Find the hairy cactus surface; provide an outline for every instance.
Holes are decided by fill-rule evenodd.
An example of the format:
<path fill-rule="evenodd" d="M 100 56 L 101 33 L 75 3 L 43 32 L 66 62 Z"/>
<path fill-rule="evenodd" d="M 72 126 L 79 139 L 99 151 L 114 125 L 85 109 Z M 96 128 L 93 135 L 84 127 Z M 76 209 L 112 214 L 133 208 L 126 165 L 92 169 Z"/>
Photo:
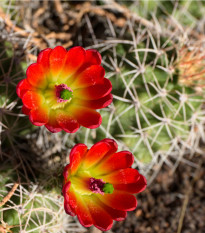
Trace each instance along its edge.
<path fill-rule="evenodd" d="M 12 193 L 12 197 L 0 208 L 1 217 L 0 222 L 0 228 L 1 232 L 15 232 L 13 233 L 22 232 L 63 232 L 67 231 L 72 232 L 83 232 L 84 230 L 79 224 L 72 222 L 72 220 L 64 211 L 63 202 L 63 198 L 54 192 L 47 193 L 38 191 L 38 186 L 34 184 L 27 188 L 23 185 L 19 185 Z M 12 187 L 16 187 L 16 184 L 11 183 L 7 183 L 6 185 L 1 186 L 0 193 L 0 204 L 2 197 L 8 195 L 8 190 L 12 190 Z M 4 179 L 1 175 L 5 182 L 5 176 Z"/>
<path fill-rule="evenodd" d="M 204 127 L 205 119 L 204 103 L 205 97 L 204 90 L 205 66 L 204 41 L 204 16 L 205 3 L 201 1 L 101 1 L 85 1 L 79 4 L 78 1 L 19 1 L 7 0 L 0 2 L 0 163 L 0 219 L 0 232 L 80 232 L 86 231 L 76 220 L 65 215 L 61 194 L 63 166 L 69 163 L 69 150 L 77 143 L 84 143 L 89 147 L 103 138 L 111 138 L 116 141 L 120 150 L 129 150 L 135 155 L 135 161 L 133 167 L 139 169 L 142 174 L 146 176 L 150 185 L 165 162 L 174 171 L 181 161 L 195 167 L 187 158 L 204 153 L 200 145 L 205 139 Z M 19 81 L 24 78 L 28 65 L 36 61 L 38 52 L 48 47 L 53 48 L 59 44 L 67 49 L 77 45 L 98 50 L 102 56 L 102 65 L 105 69 L 107 78 L 112 82 L 113 102 L 106 108 L 99 110 L 102 117 L 102 125 L 96 129 L 81 128 L 74 135 L 63 132 L 55 134 L 50 133 L 44 126 L 36 127 L 31 125 L 27 117 L 22 114 L 21 110 L 22 104 L 16 94 L 16 86 Z M 16 170 L 18 175 L 13 175 Z"/>
<path fill-rule="evenodd" d="M 104 43 L 100 43 L 95 46 L 103 53 L 103 64 L 107 72 L 107 76 L 112 83 L 114 100 L 108 109 L 100 110 L 103 120 L 102 125 L 96 130 L 84 130 L 80 140 L 90 141 L 97 140 L 106 137 L 114 138 L 123 149 L 131 149 L 135 156 L 136 160 L 135 166 L 140 166 L 145 172 L 149 172 L 153 167 L 165 162 L 171 165 L 170 160 L 174 159 L 178 163 L 187 152 L 193 153 L 196 151 L 200 152 L 199 143 L 199 138 L 204 138 L 203 127 L 204 121 L 203 117 L 204 112 L 203 108 L 204 96 L 202 92 L 196 92 L 196 87 L 189 85 L 182 85 L 184 69 L 182 61 L 178 62 L 179 56 L 175 42 L 162 36 L 153 34 L 148 29 L 130 22 L 126 40 L 121 40 L 117 30 L 113 39 L 109 39 Z M 201 63 L 195 65 L 194 71 L 199 67 L 203 66 L 204 58 L 200 57 Z"/>

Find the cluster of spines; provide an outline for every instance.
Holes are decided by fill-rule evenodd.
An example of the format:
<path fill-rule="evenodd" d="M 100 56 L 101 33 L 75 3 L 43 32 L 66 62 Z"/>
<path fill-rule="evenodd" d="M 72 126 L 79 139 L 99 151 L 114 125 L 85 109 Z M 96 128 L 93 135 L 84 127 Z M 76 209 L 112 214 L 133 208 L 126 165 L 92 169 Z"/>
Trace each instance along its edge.
<path fill-rule="evenodd" d="M 102 43 L 96 39 L 98 44 L 94 47 L 102 51 L 103 58 L 103 64 L 106 69 L 106 76 L 113 82 L 113 88 L 114 102 L 106 109 L 100 110 L 103 118 L 103 122 L 99 129 L 83 129 L 76 134 L 76 136 L 70 135 L 60 134 L 59 142 L 61 146 L 55 150 L 55 153 L 64 150 L 65 144 L 73 145 L 77 142 L 93 143 L 105 137 L 114 138 L 122 149 L 131 149 L 136 156 L 135 165 L 141 168 L 146 175 L 152 170 L 153 175 L 150 182 L 156 174 L 156 170 L 160 169 L 161 165 L 165 162 L 174 168 L 181 161 L 185 161 L 184 154 L 196 151 L 200 153 L 199 139 L 205 139 L 203 127 L 204 121 L 204 112 L 201 107 L 204 99 L 200 94 L 196 94 L 192 88 L 179 86 L 178 78 L 174 64 L 175 57 L 170 57 L 170 55 L 168 43 L 172 48 L 171 37 L 166 39 L 164 44 L 158 45 L 162 41 L 153 39 L 161 36 L 159 35 L 153 35 L 152 31 L 141 26 L 134 28 L 134 23 L 129 22 L 129 30 L 131 30 L 132 37 L 122 39 L 118 38 L 118 32 L 112 33 L 116 26 L 111 26 L 110 22 L 107 27 L 107 33 L 113 38 Z M 13 109 L 16 105 L 16 99 L 12 97 L 5 92 L 1 104 L 0 115 L 1 115 L 3 103 L 6 103 L 3 108 L 4 113 L 13 113 Z M 45 141 L 49 140 L 49 146 L 54 148 L 56 135 L 52 135 L 44 129 L 33 133 L 33 134 L 42 136 Z M 196 26 L 196 18 L 187 13 L 185 24 Z M 0 126 L 3 132 L 8 128 L 13 128 L 1 121 Z M 179 21 L 183 19 L 180 14 L 180 9 L 175 15 Z M 43 215 L 40 216 L 39 229 L 46 229 L 43 224 L 40 225 Z M 190 7 L 184 3 L 179 7 L 182 9 Z M 5 80 L 1 83 L 2 89 L 6 87 Z M 10 75 L 5 77 L 14 79 L 19 77 Z M 38 145 L 44 149 L 45 145 L 42 141 Z M 157 9 L 153 5 L 149 3 L 148 8 Z M 4 115 L 8 120 L 9 114 Z M 173 165 L 172 157 L 176 161 Z M 143 162 L 150 162 L 144 166 Z M 20 113 L 15 113 L 18 118 Z M 161 3 L 160 9 L 164 9 Z M 25 46 L 28 41 L 20 40 L 25 42 Z M 23 231 L 23 225 L 24 224 L 20 223 Z M 19 186 L 23 190 L 24 186 Z M 15 92 L 13 87 L 12 93 Z M 123 37 L 121 30 L 121 38 Z M 19 129 L 19 125 L 15 124 Z M 16 140 L 14 136 L 12 140 Z M 48 208 L 52 209 L 52 205 Z"/>

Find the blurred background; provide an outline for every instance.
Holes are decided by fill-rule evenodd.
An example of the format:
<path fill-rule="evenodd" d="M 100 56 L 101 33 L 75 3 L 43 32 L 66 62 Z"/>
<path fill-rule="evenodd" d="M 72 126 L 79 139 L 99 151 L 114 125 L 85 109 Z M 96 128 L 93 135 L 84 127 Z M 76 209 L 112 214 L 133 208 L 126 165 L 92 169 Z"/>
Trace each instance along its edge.
<path fill-rule="evenodd" d="M 91 1 L 31 0 L 2 0 L 0 4 L 0 232 L 71 232 L 101 232 L 95 228 L 85 229 L 76 219 L 65 214 L 61 192 L 63 167 L 69 162 L 69 151 L 77 142 L 85 143 L 89 146 L 106 137 L 117 140 L 120 150 L 129 150 L 136 156 L 133 168 L 137 168 L 147 178 L 148 186 L 144 192 L 138 195 L 138 206 L 136 210 L 129 213 L 125 221 L 115 222 L 113 228 L 108 232 L 137 233 L 205 233 L 204 162 L 205 148 L 204 144 L 205 138 L 204 126 L 205 120 L 205 111 L 204 107 L 205 97 L 205 1 L 156 1 L 146 0 L 136 1 L 95 0 Z M 96 49 L 102 54 L 102 65 L 106 71 L 106 77 L 113 83 L 113 103 L 105 109 L 100 110 L 103 120 L 102 125 L 97 129 L 82 128 L 74 134 L 67 134 L 63 132 L 52 134 L 44 127 L 35 127 L 21 111 L 22 103 L 16 95 L 16 84 L 25 77 L 27 66 L 36 61 L 39 51 L 49 47 L 53 48 L 60 44 L 67 49 L 76 46 Z"/>

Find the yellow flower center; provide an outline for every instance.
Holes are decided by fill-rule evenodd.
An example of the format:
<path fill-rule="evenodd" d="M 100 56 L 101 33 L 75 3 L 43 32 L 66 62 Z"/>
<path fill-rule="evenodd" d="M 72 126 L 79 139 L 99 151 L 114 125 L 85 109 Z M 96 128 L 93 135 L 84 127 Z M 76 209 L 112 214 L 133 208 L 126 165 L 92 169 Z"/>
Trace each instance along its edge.
<path fill-rule="evenodd" d="M 47 105 L 49 105 L 50 108 L 55 110 L 56 109 L 64 108 L 65 106 L 66 105 L 71 102 L 73 96 L 73 92 L 70 87 L 69 87 L 65 84 L 50 84 L 44 92 L 45 93 L 41 93 L 44 95 Z"/>

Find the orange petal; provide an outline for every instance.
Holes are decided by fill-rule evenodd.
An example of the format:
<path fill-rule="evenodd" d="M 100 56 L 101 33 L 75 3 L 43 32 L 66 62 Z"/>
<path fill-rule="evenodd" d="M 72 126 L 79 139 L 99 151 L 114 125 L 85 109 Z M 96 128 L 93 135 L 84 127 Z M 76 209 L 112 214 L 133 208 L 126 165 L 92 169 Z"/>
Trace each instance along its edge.
<path fill-rule="evenodd" d="M 67 164 L 65 168 L 64 169 L 63 174 L 65 183 L 66 181 L 67 183 L 70 176 L 71 173 L 70 168 L 70 164 Z"/>
<path fill-rule="evenodd" d="M 101 231 L 105 231 L 110 230 L 113 224 L 113 220 L 112 219 L 105 209 L 101 206 L 95 200 L 95 199 L 91 196 L 84 198 L 84 202 L 85 202 L 89 210 L 91 217 L 92 217 L 94 226 L 101 230 Z"/>
<path fill-rule="evenodd" d="M 23 96 L 22 100 L 24 105 L 29 109 L 34 109 L 38 108 L 43 104 L 45 100 L 43 96 L 40 94 L 36 92 L 32 91 L 27 91 Z"/>
<path fill-rule="evenodd" d="M 141 192 L 146 188 L 147 182 L 144 176 L 140 174 L 139 178 L 135 183 L 123 184 L 116 184 L 114 185 L 114 189 L 130 193 L 137 193 Z"/>
<path fill-rule="evenodd" d="M 93 145 L 88 151 L 85 155 L 83 160 L 83 164 L 84 168 L 88 169 L 92 167 L 92 166 L 96 166 L 96 164 L 100 162 L 105 156 L 108 153 L 113 149 L 111 145 L 105 141 L 99 141 L 99 142 Z"/>
<path fill-rule="evenodd" d="M 67 53 L 66 49 L 61 46 L 57 46 L 50 52 L 49 61 L 51 74 L 52 76 L 52 80 L 55 81 L 57 80 L 59 75 L 63 68 L 65 62 L 65 58 Z"/>
<path fill-rule="evenodd" d="M 71 115 L 63 111 L 57 111 L 56 118 L 59 125 L 65 132 L 72 133 L 76 132 L 79 128 L 80 125 L 79 124 L 77 120 Z"/>
<path fill-rule="evenodd" d="M 126 169 L 121 169 L 113 172 L 106 175 L 100 176 L 101 179 L 103 179 L 103 181 L 108 182 L 112 184 L 123 184 L 134 183 L 138 180 L 140 175 L 138 171 L 136 169 L 128 168 L 124 168 Z M 97 176 L 96 178 L 98 178 Z"/>
<path fill-rule="evenodd" d="M 121 221 L 125 219 L 127 215 L 127 212 L 122 210 L 118 210 L 111 207 L 105 204 L 101 201 L 98 198 L 98 202 L 100 206 L 102 206 L 111 217 L 113 220 L 117 221 Z"/>
<path fill-rule="evenodd" d="M 102 118 L 100 114 L 94 110 L 80 106 L 74 105 L 73 105 L 69 108 L 73 116 L 78 122 L 81 125 L 88 128 L 92 128 L 91 129 L 99 127 L 99 126 L 102 122 Z"/>
<path fill-rule="evenodd" d="M 22 109 L 22 113 L 26 115 L 29 115 L 30 111 L 30 109 L 26 108 L 23 104 Z"/>
<path fill-rule="evenodd" d="M 75 98 L 73 102 L 73 104 L 80 105 L 78 106 L 82 106 L 92 109 L 101 109 L 106 107 L 111 104 L 111 103 L 113 99 L 113 98 L 112 94 L 109 94 L 99 99 L 93 100 L 87 100 L 79 99 Z"/>
<path fill-rule="evenodd" d="M 55 133 L 59 132 L 63 129 L 62 128 L 58 123 L 56 117 L 56 112 L 55 110 L 51 110 L 49 114 L 49 119 L 47 123 L 46 125 L 45 123 L 45 126 L 50 132 Z"/>
<path fill-rule="evenodd" d="M 108 79 L 104 78 L 102 81 L 102 83 L 97 84 L 93 86 L 90 86 L 85 88 L 77 89 L 73 92 L 73 96 L 77 98 L 80 98 L 86 100 L 92 100 L 99 99 L 107 95 L 111 92 L 112 88 L 112 84 L 111 83 Z"/>
<path fill-rule="evenodd" d="M 37 109 L 32 109 L 29 114 L 29 118 L 32 123 L 33 124 L 37 126 L 41 126 L 46 124 L 48 122 L 49 118 L 48 119 L 49 114 L 49 110 L 48 110 L 47 106 L 44 105 L 39 108 Z"/>
<path fill-rule="evenodd" d="M 52 50 L 53 49 L 49 48 L 43 50 L 38 54 L 37 63 L 41 64 L 45 72 L 49 72 L 48 71 L 50 67 L 49 60 L 50 54 Z"/>
<path fill-rule="evenodd" d="M 72 149 L 70 153 L 70 163 L 71 173 L 74 174 L 75 174 L 82 162 L 83 158 L 85 155 L 87 151 L 87 146 L 83 144 L 79 144 L 75 145 Z"/>
<path fill-rule="evenodd" d="M 87 51 L 86 49 L 86 64 L 89 65 L 100 65 L 101 63 L 102 58 L 100 54 L 97 50 L 92 49 L 88 49 Z"/>
<path fill-rule="evenodd" d="M 115 190 L 113 190 L 115 191 L 111 194 L 98 195 L 98 198 L 105 204 L 109 206 L 114 209 L 125 211 L 130 211 L 135 209 L 137 205 L 137 201 L 134 195 L 130 194 L 129 194 Z"/>
<path fill-rule="evenodd" d="M 31 90 L 32 90 L 33 87 L 32 86 L 28 81 L 27 79 L 22 79 L 24 80 L 21 80 L 18 84 L 16 88 L 17 95 L 21 98 L 22 98 L 26 91 Z"/>
<path fill-rule="evenodd" d="M 47 85 L 47 74 L 48 73 L 44 72 L 42 65 L 38 63 L 34 63 L 32 64 L 28 67 L 28 68 L 26 72 L 28 82 L 35 87 L 39 88 L 40 89 L 45 88 Z"/>
<path fill-rule="evenodd" d="M 73 190 L 71 190 L 71 183 L 68 181 L 63 187 L 62 194 L 63 192 L 64 200 L 64 208 L 67 214 L 72 215 L 70 216 L 74 216 L 76 215 L 75 210 L 77 206 L 77 202 L 75 194 Z"/>
<path fill-rule="evenodd" d="M 108 156 L 103 160 L 99 164 L 96 168 L 96 170 L 98 173 L 98 175 L 101 175 L 106 174 L 112 172 L 116 170 L 128 168 L 132 165 L 134 161 L 134 157 L 132 153 L 128 151 L 120 151 L 122 152 L 115 153 L 109 156 Z"/>
<path fill-rule="evenodd" d="M 70 83 L 72 83 L 75 77 L 74 73 L 84 64 L 85 60 L 85 51 L 82 47 L 78 46 L 76 47 L 74 47 L 69 50 L 66 55 L 65 60 L 64 66 L 62 71 L 61 76 L 62 76 L 61 81 L 64 82 L 67 80 L 69 82 L 66 84 L 70 85 Z M 74 76 L 72 78 L 71 75 L 72 75 Z"/>
<path fill-rule="evenodd" d="M 94 85 L 100 83 L 104 79 L 105 71 L 103 67 L 98 65 L 92 65 L 76 76 L 74 81 L 70 86 L 72 90 L 74 90 L 78 88 L 82 88 Z"/>
<path fill-rule="evenodd" d="M 86 201 L 84 201 L 84 198 L 79 195 L 78 196 L 78 206 L 76 210 L 77 216 L 80 223 L 85 227 L 89 227 L 93 225 L 93 220 L 90 213 L 88 208 L 87 205 Z"/>

